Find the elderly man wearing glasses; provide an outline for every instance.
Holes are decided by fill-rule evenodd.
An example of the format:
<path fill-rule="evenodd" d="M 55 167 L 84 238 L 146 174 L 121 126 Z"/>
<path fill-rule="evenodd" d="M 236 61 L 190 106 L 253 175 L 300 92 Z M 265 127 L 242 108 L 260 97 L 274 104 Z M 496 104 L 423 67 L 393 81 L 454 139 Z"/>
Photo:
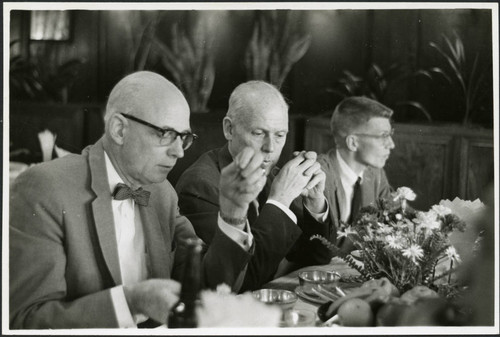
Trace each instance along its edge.
<path fill-rule="evenodd" d="M 392 191 L 383 168 L 392 150 L 395 146 L 392 138 L 393 132 L 390 119 L 393 113 L 391 109 L 376 101 L 365 97 L 348 97 L 338 104 L 332 115 L 330 125 L 335 147 L 325 154 L 320 155 L 318 159 L 326 176 L 325 194 L 329 202 L 331 226 L 329 240 L 337 244 L 345 253 L 354 249 L 351 243 L 343 238 L 337 240 L 337 231 L 346 225 L 350 225 L 361 207 L 366 206 L 381 198 L 387 198 Z M 301 257 L 300 251 L 307 242 L 303 242 L 301 246 L 297 245 L 291 255 Z"/>
<path fill-rule="evenodd" d="M 106 107 L 104 136 L 96 143 L 84 149 L 81 155 L 72 155 L 32 167 L 19 176 L 12 189 L 10 200 L 10 249 L 9 253 L 10 327 L 14 329 L 132 327 L 153 321 L 150 325 L 165 323 L 169 310 L 178 300 L 181 285 L 176 281 L 186 258 L 182 240 L 196 236 L 190 221 L 179 214 L 175 190 L 166 180 L 166 176 L 196 137 L 190 130 L 188 104 L 179 90 L 162 76 L 149 72 L 138 72 L 125 77 L 112 90 Z M 219 217 L 215 236 L 203 259 L 202 273 L 205 286 L 214 287 L 222 282 L 233 286 L 244 273 L 251 255 L 252 235 L 246 228 L 235 230 L 234 226 Z M 263 156 L 250 148 L 245 148 L 235 162 L 222 171 L 220 181 L 220 212 L 233 219 L 246 211 L 250 202 L 255 199 L 267 181 L 262 171 Z"/>

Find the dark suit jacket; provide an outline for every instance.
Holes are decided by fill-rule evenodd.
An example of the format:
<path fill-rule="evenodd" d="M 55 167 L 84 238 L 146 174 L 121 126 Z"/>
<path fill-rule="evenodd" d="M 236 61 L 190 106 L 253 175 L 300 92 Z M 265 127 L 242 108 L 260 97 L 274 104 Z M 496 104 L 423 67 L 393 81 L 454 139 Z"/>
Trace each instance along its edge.
<path fill-rule="evenodd" d="M 317 222 L 306 212 L 299 216 L 299 227 L 279 208 L 271 204 L 266 204 L 274 175 L 270 174 L 265 187 L 258 197 L 259 205 L 259 214 L 258 217 L 252 204 L 249 209 L 248 219 L 254 236 L 255 248 L 254 254 L 250 260 L 247 272 L 240 291 L 259 288 L 265 283 L 271 280 L 280 262 L 300 235 L 309 237 L 314 234 L 327 234 L 328 226 Z M 218 185 L 221 170 L 233 161 L 226 143 L 224 147 L 210 151 L 204 154 L 182 174 L 176 186 L 179 197 L 179 206 L 182 214 L 189 218 L 193 225 L 198 236 L 208 244 L 213 244 L 213 237 L 217 224 L 217 213 L 219 209 L 219 190 Z"/>
<path fill-rule="evenodd" d="M 340 178 L 340 169 L 336 154 L 336 149 L 331 149 L 326 154 L 322 154 L 318 157 L 318 161 L 326 175 L 325 195 L 330 204 L 330 215 L 331 225 L 328 239 L 335 243 L 337 240 L 337 233 L 340 223 L 340 211 L 344 206 L 346 201 Z M 363 174 L 363 181 L 361 185 L 361 207 L 367 206 L 372 204 L 380 198 L 388 198 L 392 190 L 387 178 L 384 170 L 368 167 Z M 357 215 L 354 211 L 353 218 Z"/>
<path fill-rule="evenodd" d="M 10 265 L 10 328 L 75 328 L 118 327 L 110 295 L 110 288 L 122 283 L 120 273 L 109 187 L 105 165 L 103 145 L 101 140 L 85 149 L 81 155 L 72 155 L 30 168 L 19 176 L 11 190 L 10 203 Z M 196 234 L 191 223 L 178 212 L 177 197 L 173 187 L 166 181 L 144 187 L 151 192 L 150 205 L 139 208 L 144 231 L 148 262 L 148 275 L 152 278 L 176 278 L 185 260 L 185 253 L 178 241 Z M 231 285 L 243 269 L 251 256 L 220 231 L 216 231 L 212 244 L 204 257 L 203 274 L 206 284 L 213 287 L 222 282 Z"/>

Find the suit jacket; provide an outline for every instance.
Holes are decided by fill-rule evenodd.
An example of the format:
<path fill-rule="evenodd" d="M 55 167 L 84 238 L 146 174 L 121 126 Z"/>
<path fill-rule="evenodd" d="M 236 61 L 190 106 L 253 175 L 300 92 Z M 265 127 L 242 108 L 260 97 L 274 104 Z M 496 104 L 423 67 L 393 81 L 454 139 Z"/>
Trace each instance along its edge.
<path fill-rule="evenodd" d="M 122 283 L 120 271 L 108 180 L 105 166 L 103 145 L 102 140 L 85 149 L 81 155 L 72 155 L 30 168 L 18 177 L 11 191 L 10 202 L 10 328 L 75 328 L 118 327 L 110 295 L 110 288 Z M 168 181 L 143 187 L 151 192 L 150 205 L 139 208 L 144 231 L 149 273 L 150 278 L 177 278 L 185 261 L 185 252 L 181 245 L 175 245 L 178 241 L 195 235 L 194 229 L 188 220 L 179 214 L 176 193 Z M 214 239 L 203 260 L 203 276 L 207 286 L 214 286 L 223 282 L 231 285 L 248 262 L 250 255 L 220 231 L 216 231 Z"/>
<path fill-rule="evenodd" d="M 336 154 L 336 149 L 331 149 L 325 154 L 319 154 L 318 161 L 326 175 L 325 195 L 330 205 L 330 215 L 331 225 L 328 239 L 335 244 L 337 240 L 337 233 L 340 223 L 340 211 L 344 206 L 346 202 L 345 193 L 342 187 L 340 176 L 340 169 Z M 387 178 L 384 170 L 368 167 L 363 174 L 363 181 L 361 185 L 361 207 L 367 206 L 375 202 L 380 198 L 388 198 L 392 190 Z M 354 219 L 357 214 L 356 210 L 352 215 Z M 349 246 L 344 249 L 349 251 Z"/>
<path fill-rule="evenodd" d="M 258 216 L 255 208 L 252 203 L 249 208 L 248 218 L 254 238 L 255 246 L 254 254 L 250 260 L 246 274 L 240 291 L 259 288 L 265 283 L 271 280 L 274 275 L 279 264 L 299 236 L 305 236 L 309 237 L 314 234 L 327 234 L 328 225 L 316 222 L 309 213 L 305 212 L 300 216 L 299 227 L 278 207 L 266 203 L 274 175 L 270 174 L 263 190 L 258 196 L 259 208 Z M 218 186 L 221 170 L 233 161 L 226 143 L 224 147 L 210 151 L 204 154 L 183 173 L 175 187 L 179 196 L 179 206 L 182 214 L 189 218 L 193 225 L 198 236 L 208 244 L 213 244 L 213 237 L 217 224 L 217 213 L 219 209 L 219 190 Z"/>

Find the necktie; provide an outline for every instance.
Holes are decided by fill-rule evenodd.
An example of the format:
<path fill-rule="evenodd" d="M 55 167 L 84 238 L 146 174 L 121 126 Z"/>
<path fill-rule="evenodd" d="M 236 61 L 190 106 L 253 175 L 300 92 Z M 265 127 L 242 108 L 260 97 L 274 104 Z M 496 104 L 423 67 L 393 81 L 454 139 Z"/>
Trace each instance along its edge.
<path fill-rule="evenodd" d="M 347 223 L 350 224 L 353 222 L 361 206 L 361 177 L 358 177 L 358 178 L 354 186 L 353 193 L 353 197 L 351 207 L 351 212 L 348 220 Z"/>
<path fill-rule="evenodd" d="M 134 191 L 128 186 L 120 182 L 115 188 L 112 195 L 114 200 L 125 200 L 131 198 L 139 205 L 143 206 L 147 206 L 149 201 L 150 192 L 142 189 L 142 187 Z"/>

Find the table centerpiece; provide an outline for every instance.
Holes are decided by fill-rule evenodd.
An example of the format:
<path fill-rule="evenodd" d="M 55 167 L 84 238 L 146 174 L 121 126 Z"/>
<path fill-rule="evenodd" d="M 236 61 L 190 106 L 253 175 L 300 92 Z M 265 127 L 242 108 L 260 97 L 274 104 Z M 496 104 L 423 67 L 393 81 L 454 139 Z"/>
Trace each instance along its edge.
<path fill-rule="evenodd" d="M 403 293 L 416 286 L 421 285 L 437 290 L 450 287 L 451 275 L 461 261 L 460 257 L 455 248 L 450 241 L 450 234 L 455 231 L 463 232 L 467 224 L 451 210 L 450 206 L 460 208 L 463 201 L 456 198 L 453 202 L 445 202 L 432 206 L 430 210 L 425 212 L 412 209 L 407 202 L 416 199 L 416 195 L 409 187 L 400 187 L 392 195 L 391 199 L 379 199 L 376 204 L 363 207 L 354 221 L 349 225 L 343 224 L 336 234 L 338 238 L 344 237 L 352 242 L 359 253 L 360 264 L 352 254 L 344 253 L 334 244 L 319 235 L 312 236 L 311 240 L 319 240 L 348 264 L 359 272 L 363 280 L 378 279 L 385 277 Z M 445 294 L 450 289 L 442 289 Z"/>

